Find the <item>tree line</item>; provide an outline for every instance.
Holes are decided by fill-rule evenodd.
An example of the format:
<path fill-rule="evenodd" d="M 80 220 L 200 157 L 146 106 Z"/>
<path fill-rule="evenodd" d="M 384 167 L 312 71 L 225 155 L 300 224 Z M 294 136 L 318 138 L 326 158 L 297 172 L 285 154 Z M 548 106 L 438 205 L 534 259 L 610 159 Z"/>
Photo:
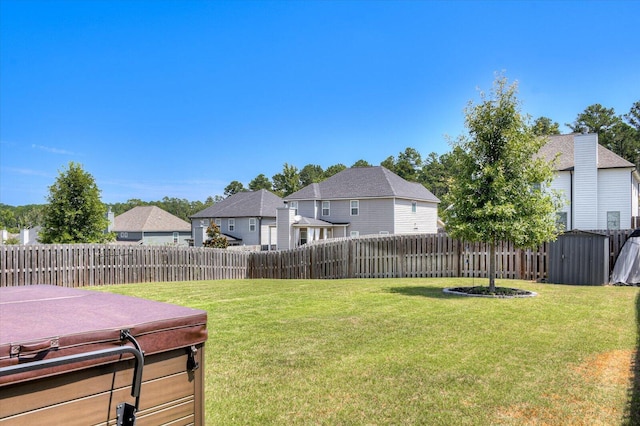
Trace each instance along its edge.
<path fill-rule="evenodd" d="M 137 206 L 156 206 L 188 222 L 190 216 L 229 196 L 242 191 L 266 189 L 282 197 L 286 196 L 310 184 L 319 182 L 347 168 L 345 164 L 339 163 L 323 169 L 320 165 L 308 164 L 300 169 L 292 164 L 284 163 L 282 171 L 275 174 L 270 178 L 261 173 L 249 182 L 247 186 L 236 180 L 231 181 L 224 189 L 224 195 L 209 196 L 205 201 L 190 201 L 186 199 L 168 197 L 155 201 L 144 201 L 140 199 L 130 199 L 122 203 L 114 203 L 109 205 L 115 216 L 119 215 Z M 634 164 L 640 164 L 640 101 L 636 101 L 631 107 L 628 113 L 617 115 L 613 108 L 607 108 L 599 104 L 593 104 L 577 115 L 574 122 L 564 124 L 573 132 L 599 133 L 599 143 Z M 408 147 L 403 151 L 385 158 L 380 164 L 408 181 L 419 182 L 441 199 L 449 192 L 449 185 L 455 165 L 451 151 L 440 155 L 434 152 L 424 156 L 414 148 Z M 0 228 L 15 232 L 22 228 L 31 228 L 43 224 L 45 205 L 33 204 L 22 206 L 12 206 L 0 203 Z M 542 116 L 533 120 L 531 128 L 536 136 L 560 135 L 560 124 L 548 117 Z M 361 158 L 350 167 L 369 167 L 373 165 Z"/>

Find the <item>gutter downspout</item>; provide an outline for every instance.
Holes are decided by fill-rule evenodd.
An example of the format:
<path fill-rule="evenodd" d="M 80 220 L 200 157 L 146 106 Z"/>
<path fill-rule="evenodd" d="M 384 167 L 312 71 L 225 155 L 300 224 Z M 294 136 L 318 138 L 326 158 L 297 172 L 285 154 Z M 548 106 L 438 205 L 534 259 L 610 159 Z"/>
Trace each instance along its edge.
<path fill-rule="evenodd" d="M 573 230 L 574 228 L 574 196 L 573 192 L 574 180 L 574 175 L 573 170 L 570 170 L 570 217 L 571 225 L 569 230 Z"/>

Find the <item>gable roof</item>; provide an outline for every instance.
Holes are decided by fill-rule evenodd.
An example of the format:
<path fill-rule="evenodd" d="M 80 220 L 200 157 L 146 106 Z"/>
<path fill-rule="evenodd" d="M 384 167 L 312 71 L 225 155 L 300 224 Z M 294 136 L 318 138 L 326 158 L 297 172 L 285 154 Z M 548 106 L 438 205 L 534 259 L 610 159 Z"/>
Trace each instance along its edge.
<path fill-rule="evenodd" d="M 191 232 L 191 225 L 187 222 L 175 216 L 156 206 L 137 206 L 114 218 L 114 224 L 112 228 L 114 232 L 128 231 L 129 232 L 176 232 L 180 231 Z"/>
<path fill-rule="evenodd" d="M 372 167 L 357 167 L 345 169 L 321 182 L 311 184 L 284 198 L 288 200 L 321 200 L 361 198 L 399 198 L 435 202 L 440 202 L 438 198 L 422 185 L 414 182 L 409 182 L 382 166 L 374 166 Z"/>
<path fill-rule="evenodd" d="M 575 165 L 574 160 L 574 138 L 575 134 L 568 134 L 566 135 L 560 135 L 548 136 L 548 142 L 542 147 L 538 153 L 548 161 L 553 160 L 560 153 L 556 162 L 555 169 L 559 171 L 566 171 L 573 170 Z M 598 169 L 619 168 L 631 168 L 636 167 L 632 163 L 626 160 L 598 143 Z"/>
<path fill-rule="evenodd" d="M 281 198 L 267 190 L 262 189 L 257 191 L 252 191 L 240 192 L 230 196 L 219 202 L 189 217 L 192 218 L 224 218 L 247 217 L 276 217 L 276 209 L 283 206 L 283 202 Z"/>

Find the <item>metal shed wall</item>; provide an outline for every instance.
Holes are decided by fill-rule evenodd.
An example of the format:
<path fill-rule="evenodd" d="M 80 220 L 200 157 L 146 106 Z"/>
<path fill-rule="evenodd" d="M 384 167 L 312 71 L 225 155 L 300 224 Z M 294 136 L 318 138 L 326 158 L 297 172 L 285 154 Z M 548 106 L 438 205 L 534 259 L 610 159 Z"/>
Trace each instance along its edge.
<path fill-rule="evenodd" d="M 559 236 L 557 240 L 549 244 L 549 259 L 548 282 L 562 284 L 595 285 L 606 285 L 609 281 L 609 238 L 605 235 L 580 231 L 572 231 Z"/>

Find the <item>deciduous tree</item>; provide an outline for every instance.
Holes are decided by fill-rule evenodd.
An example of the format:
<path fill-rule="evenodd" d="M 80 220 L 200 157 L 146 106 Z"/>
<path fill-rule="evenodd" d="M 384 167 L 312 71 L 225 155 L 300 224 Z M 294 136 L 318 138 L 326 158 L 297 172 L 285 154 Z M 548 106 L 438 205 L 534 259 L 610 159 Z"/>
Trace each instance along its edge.
<path fill-rule="evenodd" d="M 102 243 L 113 239 L 113 234 L 106 232 L 108 221 L 106 216 L 107 208 L 100 200 L 100 191 L 92 175 L 84 171 L 79 163 L 70 162 L 67 169 L 59 172 L 59 175 L 54 184 L 49 187 L 48 203 L 45 207 L 44 223 L 40 236 L 40 241 L 44 243 Z"/>
<path fill-rule="evenodd" d="M 516 96 L 517 84 L 508 85 L 506 77 L 498 76 L 495 81 L 490 96 L 481 93 L 481 102 L 477 105 L 470 102 L 466 109 L 465 127 L 468 131 L 468 135 L 461 135 L 454 144 L 453 151 L 455 172 L 452 176 L 450 191 L 445 198 L 446 209 L 443 213 L 447 229 L 453 237 L 475 242 L 486 242 L 490 247 L 489 270 L 489 292 L 495 292 L 495 259 L 496 244 L 501 241 L 511 241 L 518 247 L 535 247 L 544 242 L 554 239 L 558 232 L 555 221 L 555 213 L 559 207 L 559 197 L 548 189 L 553 176 L 552 165 L 535 155 L 545 142 L 543 138 L 536 136 L 520 109 L 520 104 Z"/>

